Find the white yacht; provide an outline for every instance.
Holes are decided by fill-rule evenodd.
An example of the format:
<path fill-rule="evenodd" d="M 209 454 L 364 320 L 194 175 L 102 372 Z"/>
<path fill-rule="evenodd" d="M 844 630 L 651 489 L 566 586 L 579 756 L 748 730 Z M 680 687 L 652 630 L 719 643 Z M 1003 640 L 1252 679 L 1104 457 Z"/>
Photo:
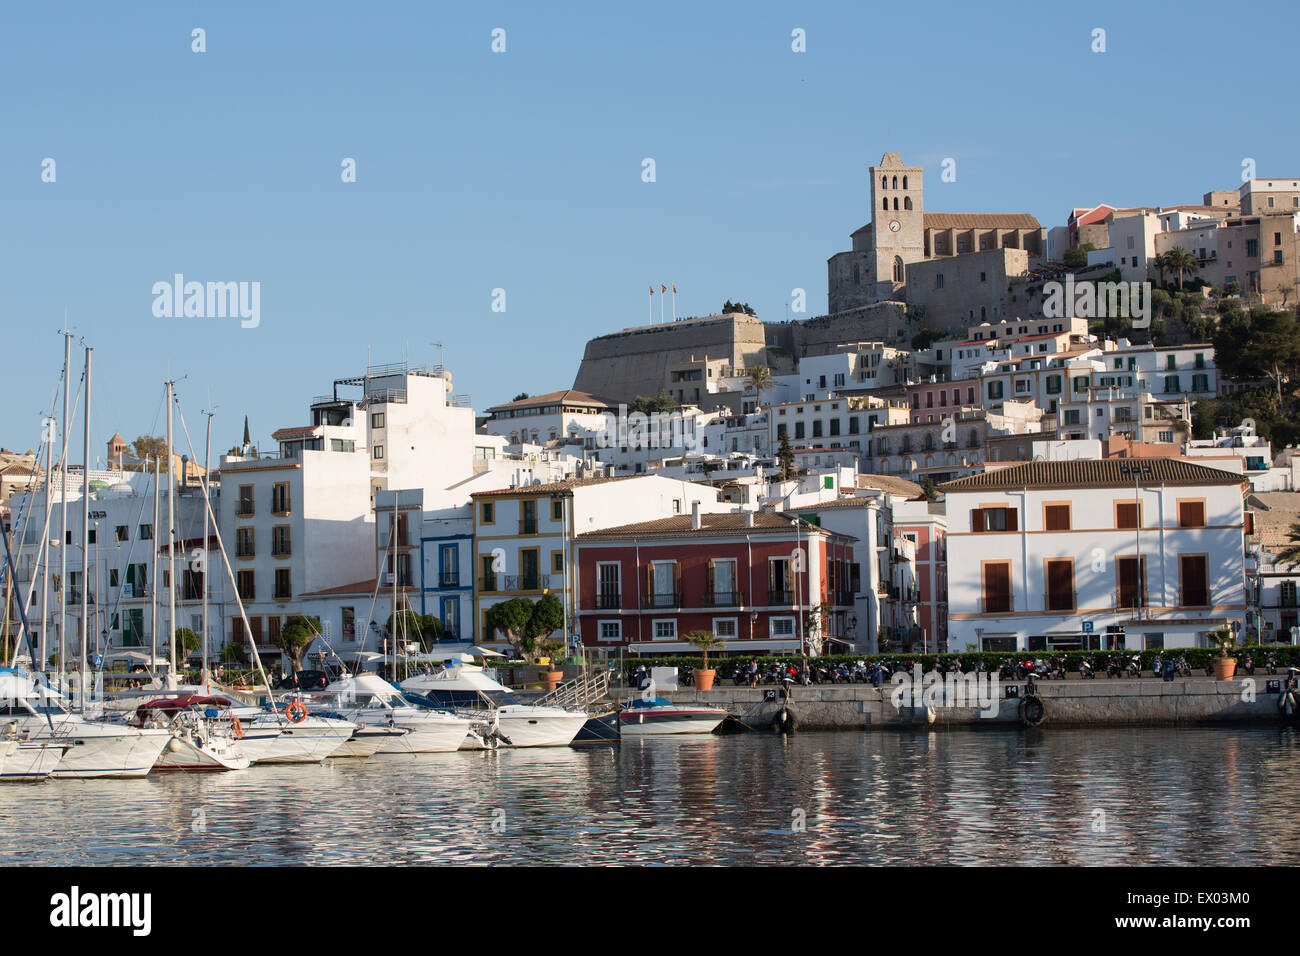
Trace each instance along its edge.
<path fill-rule="evenodd" d="M 390 738 L 376 751 L 381 754 L 453 752 L 460 749 L 471 730 L 472 720 L 439 710 L 416 707 L 404 698 L 399 690 L 376 674 L 366 673 L 353 677 L 349 676 L 328 685 L 323 692 L 312 697 L 317 704 L 322 704 L 344 719 L 359 723 L 368 728 L 395 728 L 407 731 L 404 735 Z"/>
<path fill-rule="evenodd" d="M 37 684 L 27 672 L 13 669 L 2 669 L 0 677 L 0 719 L 16 722 L 18 732 L 25 735 L 30 743 L 66 744 L 67 748 L 51 774 L 55 777 L 142 777 L 148 775 L 172 735 L 167 729 L 136 728 L 86 718 L 67 709 L 60 694 Z"/>
<path fill-rule="evenodd" d="M 428 675 L 418 675 L 405 679 L 398 685 L 406 699 L 428 707 L 450 710 L 475 722 L 476 726 L 461 745 L 462 749 L 482 749 L 494 747 L 497 742 L 514 747 L 564 746 L 571 743 L 588 719 L 586 712 L 522 704 L 503 686 L 483 672 L 482 667 L 460 660 L 451 660 L 446 666 Z"/>

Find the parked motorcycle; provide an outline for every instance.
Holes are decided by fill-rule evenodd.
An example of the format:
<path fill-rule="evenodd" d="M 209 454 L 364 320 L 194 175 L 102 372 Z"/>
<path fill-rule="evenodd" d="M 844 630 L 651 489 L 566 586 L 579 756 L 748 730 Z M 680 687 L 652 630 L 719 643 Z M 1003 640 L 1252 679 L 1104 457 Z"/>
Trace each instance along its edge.
<path fill-rule="evenodd" d="M 1107 663 L 1107 678 L 1117 679 L 1122 676 L 1122 666 L 1119 658 L 1115 655 L 1111 655 Z"/>
<path fill-rule="evenodd" d="M 1080 660 L 1079 665 L 1080 679 L 1095 679 L 1096 675 L 1093 661 L 1091 657 L 1085 657 Z"/>
<path fill-rule="evenodd" d="M 1142 673 L 1141 660 L 1140 655 L 1134 655 L 1129 661 L 1126 667 L 1126 676 L 1133 678 L 1140 678 Z"/>

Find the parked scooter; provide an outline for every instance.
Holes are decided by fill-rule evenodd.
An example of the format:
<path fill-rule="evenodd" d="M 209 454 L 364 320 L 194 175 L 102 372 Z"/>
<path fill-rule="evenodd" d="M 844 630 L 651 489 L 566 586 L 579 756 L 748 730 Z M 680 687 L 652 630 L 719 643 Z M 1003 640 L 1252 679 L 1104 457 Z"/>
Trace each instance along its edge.
<path fill-rule="evenodd" d="M 1096 675 L 1093 661 L 1091 657 L 1083 657 L 1079 663 L 1079 671 L 1081 679 L 1095 679 Z"/>
<path fill-rule="evenodd" d="M 1113 679 L 1119 679 L 1122 675 L 1122 666 L 1119 658 L 1115 655 L 1111 655 L 1107 663 L 1107 677 Z"/>
<path fill-rule="evenodd" d="M 1140 655 L 1135 654 L 1129 661 L 1126 668 L 1126 676 L 1133 678 L 1140 678 L 1142 674 L 1141 661 Z"/>

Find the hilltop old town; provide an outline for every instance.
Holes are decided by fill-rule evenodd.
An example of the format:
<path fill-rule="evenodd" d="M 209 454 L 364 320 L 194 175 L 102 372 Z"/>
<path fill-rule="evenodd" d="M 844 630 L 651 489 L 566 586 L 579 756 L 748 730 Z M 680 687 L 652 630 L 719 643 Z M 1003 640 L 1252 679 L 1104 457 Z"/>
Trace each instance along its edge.
<path fill-rule="evenodd" d="M 6 578 L 7 643 L 26 625 L 41 653 L 102 657 L 167 648 L 157 601 L 175 601 L 178 624 L 216 637 L 212 655 L 242 661 L 250 643 L 269 661 L 300 660 L 303 647 L 288 648 L 287 622 L 304 615 L 320 625 L 316 643 L 349 660 L 388 652 L 395 609 L 415 612 L 430 637 L 509 652 L 549 637 L 596 660 L 699 653 L 687 636 L 711 632 L 716 656 L 1198 648 L 1223 627 L 1259 645 L 1296 642 L 1297 610 L 1300 339 L 1295 314 L 1300 274 L 1300 178 L 1249 178 L 1234 189 L 1216 181 L 1183 205 L 1119 208 L 1087 198 L 1051 227 L 1027 213 L 944 213 L 925 208 L 924 169 L 889 151 L 868 172 L 866 221 L 827 262 L 827 314 L 773 322 L 730 300 L 715 313 L 616 329 L 589 341 L 575 372 L 554 369 L 554 390 L 530 396 L 504 385 L 498 403 L 476 411 L 442 363 L 361 364 L 346 355 L 272 432 L 273 448 L 250 441 L 209 457 L 197 411 L 168 447 L 136 421 L 108 422 L 83 461 L 75 424 L 66 452 L 57 440 L 0 457 L 0 497 L 17 573 Z"/>

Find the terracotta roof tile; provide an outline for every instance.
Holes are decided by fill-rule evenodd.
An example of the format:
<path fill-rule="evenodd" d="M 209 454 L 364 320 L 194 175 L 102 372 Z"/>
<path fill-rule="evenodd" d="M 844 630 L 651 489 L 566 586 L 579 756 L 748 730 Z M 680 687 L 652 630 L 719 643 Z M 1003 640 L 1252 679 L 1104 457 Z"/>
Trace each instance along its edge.
<path fill-rule="evenodd" d="M 753 512 L 754 526 L 746 525 L 746 513 L 714 513 L 700 515 L 701 526 L 698 530 L 692 527 L 692 515 L 684 514 L 587 532 L 578 535 L 578 539 L 666 537 L 679 537 L 685 535 L 708 536 L 756 534 L 796 534 L 822 533 L 830 535 L 834 533 L 810 524 L 791 512 L 761 512 Z"/>
<path fill-rule="evenodd" d="M 1107 487 L 1132 487 L 1134 482 L 1133 467 L 1151 470 L 1141 473 L 1140 482 L 1145 486 L 1156 484 L 1179 485 L 1246 485 L 1242 476 L 1183 460 L 1164 458 L 1138 459 L 1112 458 L 1029 462 L 948 481 L 937 486 L 941 492 L 956 492 L 995 489 Z"/>

